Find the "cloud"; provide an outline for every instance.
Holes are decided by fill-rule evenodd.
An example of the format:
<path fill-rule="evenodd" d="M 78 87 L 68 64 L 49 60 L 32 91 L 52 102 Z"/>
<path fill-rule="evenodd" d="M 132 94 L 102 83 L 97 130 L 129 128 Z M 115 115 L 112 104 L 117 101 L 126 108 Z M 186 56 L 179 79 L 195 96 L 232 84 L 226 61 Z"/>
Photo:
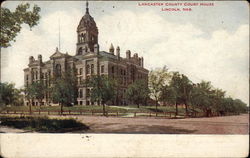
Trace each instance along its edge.
<path fill-rule="evenodd" d="M 101 16 L 95 19 L 99 30 L 99 42 L 101 50 L 108 50 L 111 43 L 121 48 L 121 55 L 125 57 L 125 51 L 129 49 L 134 53 L 137 53 L 144 58 L 146 68 L 150 69 L 166 65 L 172 70 L 177 70 L 187 75 L 192 81 L 197 82 L 204 80 L 211 81 L 214 86 L 226 90 L 228 95 L 239 98 L 248 103 L 249 98 L 248 79 L 249 50 L 248 46 L 249 36 L 249 25 L 240 25 L 234 33 L 223 29 L 214 30 L 209 37 L 203 36 L 208 32 L 205 32 L 195 25 L 190 22 L 180 24 L 173 22 L 167 20 L 160 15 L 153 11 L 135 12 L 128 10 L 120 10 Z M 82 15 L 81 11 L 72 9 L 72 10 L 55 11 L 42 17 L 40 24 L 31 31 L 25 27 L 17 38 L 17 42 L 11 47 L 2 51 L 7 54 L 8 61 L 3 70 L 3 80 L 15 82 L 17 86 L 23 85 L 23 68 L 27 67 L 28 61 L 28 56 L 33 55 L 36 59 L 38 54 L 42 54 L 44 60 L 48 60 L 49 56 L 53 54 L 58 43 L 58 21 L 60 16 L 62 53 L 68 51 L 70 55 L 75 55 L 76 29 Z"/>
<path fill-rule="evenodd" d="M 80 12 L 76 10 L 72 10 L 67 12 L 65 11 L 57 11 L 47 15 L 43 16 L 39 22 L 39 25 L 32 28 L 32 32 L 28 27 L 29 26 L 24 25 L 20 33 L 16 38 L 16 42 L 11 45 L 13 46 L 6 49 L 2 49 L 3 59 L 6 60 L 3 64 L 2 71 L 2 80 L 9 82 L 14 82 L 18 88 L 23 85 L 23 69 L 27 67 L 28 63 L 29 56 L 33 56 L 37 59 L 38 54 L 42 54 L 44 60 L 48 60 L 58 46 L 58 42 L 59 36 L 58 37 L 59 29 L 59 17 L 61 22 L 61 51 L 64 52 L 68 51 L 70 55 L 75 55 L 76 33 L 76 27 L 78 24 L 75 19 L 79 19 L 80 21 L 81 16 Z"/>
<path fill-rule="evenodd" d="M 176 70 L 188 75 L 191 80 L 195 82 L 199 82 L 203 80 L 211 81 L 214 86 L 227 91 L 227 94 L 235 98 L 239 98 L 248 103 L 249 98 L 248 79 L 249 49 L 248 45 L 249 33 L 249 25 L 242 25 L 233 33 L 223 29 L 214 30 L 209 38 L 204 37 L 205 32 L 190 23 L 186 23 L 181 25 L 177 23 L 167 21 L 157 14 L 152 11 L 136 13 L 127 10 L 123 10 L 109 15 L 105 15 L 99 19 L 98 18 L 97 25 L 101 27 L 100 34 L 100 42 L 107 50 L 111 42 L 115 45 L 120 45 L 123 56 L 125 56 L 125 51 L 129 49 L 144 56 L 145 60 L 145 66 L 150 69 L 167 65 L 172 70 Z"/>

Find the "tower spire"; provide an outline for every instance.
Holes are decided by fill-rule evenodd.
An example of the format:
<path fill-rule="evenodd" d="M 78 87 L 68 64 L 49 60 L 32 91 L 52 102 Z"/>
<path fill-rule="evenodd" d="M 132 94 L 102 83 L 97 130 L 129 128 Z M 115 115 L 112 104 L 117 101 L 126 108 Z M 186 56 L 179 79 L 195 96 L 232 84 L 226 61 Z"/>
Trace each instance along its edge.
<path fill-rule="evenodd" d="M 89 14 L 88 1 L 88 0 L 86 2 L 86 14 Z"/>

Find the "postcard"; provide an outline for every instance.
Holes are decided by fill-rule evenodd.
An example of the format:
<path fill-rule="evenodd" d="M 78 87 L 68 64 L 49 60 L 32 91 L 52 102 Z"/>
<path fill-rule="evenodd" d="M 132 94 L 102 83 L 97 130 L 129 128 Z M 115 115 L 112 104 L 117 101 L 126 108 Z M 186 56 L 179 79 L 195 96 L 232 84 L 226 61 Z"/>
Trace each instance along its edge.
<path fill-rule="evenodd" d="M 247 157 L 249 153 L 249 6 L 246 1 L 83 1 L 4 1 L 1 5 L 1 13 L 0 122 L 0 156 L 5 157 L 159 157 Z"/>

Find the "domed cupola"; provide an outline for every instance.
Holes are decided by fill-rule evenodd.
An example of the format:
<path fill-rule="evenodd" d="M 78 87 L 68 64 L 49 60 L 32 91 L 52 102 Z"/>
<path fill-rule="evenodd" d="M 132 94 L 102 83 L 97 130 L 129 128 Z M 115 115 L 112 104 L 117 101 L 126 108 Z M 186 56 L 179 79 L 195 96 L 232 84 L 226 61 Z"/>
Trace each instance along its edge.
<path fill-rule="evenodd" d="M 93 17 L 89 14 L 88 2 L 86 2 L 86 10 L 85 14 L 81 19 L 77 28 L 77 46 L 76 55 L 83 55 L 87 53 L 88 52 L 93 52 L 95 43 L 96 44 L 98 44 L 98 29 L 95 22 Z"/>

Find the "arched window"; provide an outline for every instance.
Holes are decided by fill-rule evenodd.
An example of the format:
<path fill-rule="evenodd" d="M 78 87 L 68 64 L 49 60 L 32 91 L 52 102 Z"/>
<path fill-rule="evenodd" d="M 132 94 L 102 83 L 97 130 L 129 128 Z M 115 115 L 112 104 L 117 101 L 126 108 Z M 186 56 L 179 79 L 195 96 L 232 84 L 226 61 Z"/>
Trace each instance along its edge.
<path fill-rule="evenodd" d="M 86 41 L 86 37 L 85 34 L 81 33 L 83 34 L 80 34 L 79 39 L 80 44 L 81 42 L 85 42 Z"/>
<path fill-rule="evenodd" d="M 34 77 L 34 72 L 32 70 L 31 75 L 31 79 L 33 82 L 35 75 Z"/>
<path fill-rule="evenodd" d="M 89 74 L 90 72 L 90 66 L 88 64 L 86 68 L 86 73 Z"/>
<path fill-rule="evenodd" d="M 35 76 L 36 74 L 35 78 L 38 79 L 38 72 L 36 70 L 36 73 Z"/>
<path fill-rule="evenodd" d="M 61 77 L 61 66 L 62 65 L 58 64 L 56 66 L 56 72 L 55 70 L 56 74 L 56 77 Z"/>
<path fill-rule="evenodd" d="M 82 37 L 84 43 L 85 41 L 86 43 L 86 37 L 84 33 Z"/>
<path fill-rule="evenodd" d="M 84 41 L 83 40 L 83 34 L 81 34 L 80 37 L 80 42 Z"/>
<path fill-rule="evenodd" d="M 82 48 L 81 46 L 78 50 L 78 55 L 82 55 Z"/>
<path fill-rule="evenodd" d="M 91 64 L 91 74 L 94 74 L 94 64 Z"/>

